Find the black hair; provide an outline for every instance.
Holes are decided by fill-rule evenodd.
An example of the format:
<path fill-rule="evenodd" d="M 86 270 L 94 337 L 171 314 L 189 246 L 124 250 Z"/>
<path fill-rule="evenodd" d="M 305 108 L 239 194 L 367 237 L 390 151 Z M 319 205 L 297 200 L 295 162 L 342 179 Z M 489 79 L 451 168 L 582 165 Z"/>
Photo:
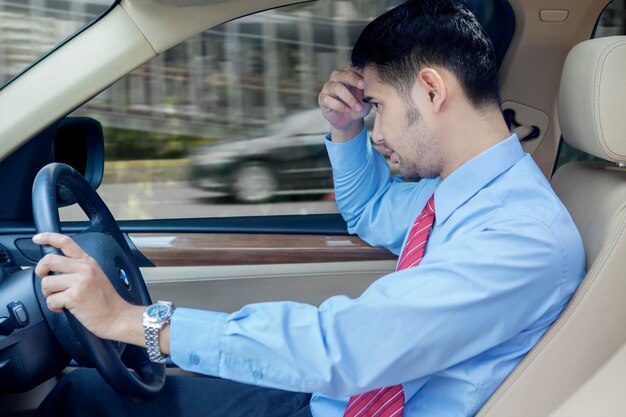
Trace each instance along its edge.
<path fill-rule="evenodd" d="M 367 66 L 373 66 L 380 80 L 395 87 L 404 98 L 410 97 L 410 91 L 420 70 L 428 66 L 440 66 L 453 73 L 459 81 L 468 100 L 478 109 L 500 102 L 497 75 L 497 66 L 493 45 L 473 13 L 458 0 L 410 0 L 383 14 L 368 24 L 361 33 L 352 51 L 351 61 L 354 67 L 362 69 Z"/>

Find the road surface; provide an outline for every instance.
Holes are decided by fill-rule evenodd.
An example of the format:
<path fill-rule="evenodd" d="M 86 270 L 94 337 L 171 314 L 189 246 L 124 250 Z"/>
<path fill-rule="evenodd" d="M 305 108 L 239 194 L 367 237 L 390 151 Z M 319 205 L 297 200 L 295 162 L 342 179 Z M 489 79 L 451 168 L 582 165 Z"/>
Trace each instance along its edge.
<path fill-rule="evenodd" d="M 215 217 L 265 215 L 334 213 L 338 211 L 334 201 L 326 201 L 323 196 L 298 197 L 298 201 L 286 201 L 286 198 L 280 198 L 275 202 L 260 204 L 237 204 L 221 195 L 200 190 L 192 187 L 186 182 L 158 182 L 150 183 L 104 184 L 97 190 L 117 220 L 126 220 L 168 218 Z M 85 216 L 77 205 L 61 208 L 61 220 L 65 221 L 80 220 L 87 220 Z"/>

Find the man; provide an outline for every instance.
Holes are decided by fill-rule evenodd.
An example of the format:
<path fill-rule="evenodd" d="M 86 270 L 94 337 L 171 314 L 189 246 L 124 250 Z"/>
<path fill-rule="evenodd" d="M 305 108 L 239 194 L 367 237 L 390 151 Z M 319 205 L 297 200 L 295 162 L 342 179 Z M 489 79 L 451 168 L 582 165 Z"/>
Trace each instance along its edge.
<path fill-rule="evenodd" d="M 319 307 L 289 302 L 253 304 L 231 314 L 179 308 L 159 334 L 159 349 L 183 369 L 295 393 L 238 386 L 222 380 L 175 381 L 165 388 L 177 398 L 161 397 L 149 406 L 132 405 L 110 393 L 98 397 L 110 407 L 116 404 L 128 415 L 148 414 L 176 401 L 200 415 L 307 415 L 309 396 L 312 416 L 472 416 L 560 314 L 583 276 L 583 246 L 573 222 L 530 156 L 525 155 L 515 135 L 510 135 L 500 112 L 493 48 L 471 12 L 452 0 L 410 1 L 382 15 L 365 28 L 352 51 L 353 67 L 334 72 L 319 94 L 319 104 L 332 129 L 326 143 L 333 166 L 337 203 L 350 229 L 372 244 L 383 246 L 400 255 L 397 271 L 377 280 L 357 299 L 340 296 L 330 298 Z M 36 243 L 58 246 L 67 257 L 47 256 L 35 268 L 51 310 L 68 309 L 97 336 L 145 346 L 141 307 L 129 305 L 119 298 L 100 270 L 71 239 L 50 233 L 34 237 Z M 66 414 L 67 399 L 78 397 L 77 390 L 107 390 L 91 378 L 87 388 L 76 384 L 77 376 L 62 381 L 41 409 Z M 362 120 L 373 107 L 377 113 L 372 139 L 388 148 L 402 175 L 392 178 L 384 158 L 371 148 Z M 248 395 L 255 397 L 255 411 L 242 411 Z M 214 411 L 215 404 L 238 395 L 229 401 L 228 411 Z M 171 388 L 179 382 L 189 389 Z M 422 178 L 418 183 L 403 180 Z"/>

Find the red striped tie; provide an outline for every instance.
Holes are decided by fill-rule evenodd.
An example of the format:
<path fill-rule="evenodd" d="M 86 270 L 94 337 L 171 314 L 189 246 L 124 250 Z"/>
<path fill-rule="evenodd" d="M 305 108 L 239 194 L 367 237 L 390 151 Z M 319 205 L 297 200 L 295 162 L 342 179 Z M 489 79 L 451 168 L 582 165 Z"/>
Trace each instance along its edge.
<path fill-rule="evenodd" d="M 402 384 L 383 388 L 352 396 L 349 401 L 343 417 L 401 417 L 404 406 L 404 394 Z M 428 201 L 422 212 L 415 220 L 408 237 L 396 268 L 396 271 L 418 266 L 423 257 L 427 240 L 435 218 L 434 205 L 434 194 Z"/>
<path fill-rule="evenodd" d="M 427 240 L 435 218 L 434 205 L 434 194 L 428 201 L 421 214 L 416 218 L 408 237 L 396 268 L 396 271 L 410 268 L 416 266 L 421 262 L 425 249 Z"/>

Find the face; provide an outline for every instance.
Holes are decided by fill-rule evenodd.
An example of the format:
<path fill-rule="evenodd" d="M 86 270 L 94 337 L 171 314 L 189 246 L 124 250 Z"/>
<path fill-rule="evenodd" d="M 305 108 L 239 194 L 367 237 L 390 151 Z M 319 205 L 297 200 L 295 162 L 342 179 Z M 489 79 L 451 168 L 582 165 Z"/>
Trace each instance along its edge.
<path fill-rule="evenodd" d="M 363 70 L 363 75 L 365 86 L 365 97 L 373 106 L 376 112 L 376 116 L 373 134 L 373 139 L 375 143 L 384 145 L 391 153 L 391 161 L 399 164 L 400 173 L 407 179 L 428 178 L 439 176 L 441 169 L 441 155 L 437 138 L 435 134 L 424 121 L 412 95 L 411 100 L 402 97 L 396 88 L 379 80 L 374 69 L 368 67 Z"/>

